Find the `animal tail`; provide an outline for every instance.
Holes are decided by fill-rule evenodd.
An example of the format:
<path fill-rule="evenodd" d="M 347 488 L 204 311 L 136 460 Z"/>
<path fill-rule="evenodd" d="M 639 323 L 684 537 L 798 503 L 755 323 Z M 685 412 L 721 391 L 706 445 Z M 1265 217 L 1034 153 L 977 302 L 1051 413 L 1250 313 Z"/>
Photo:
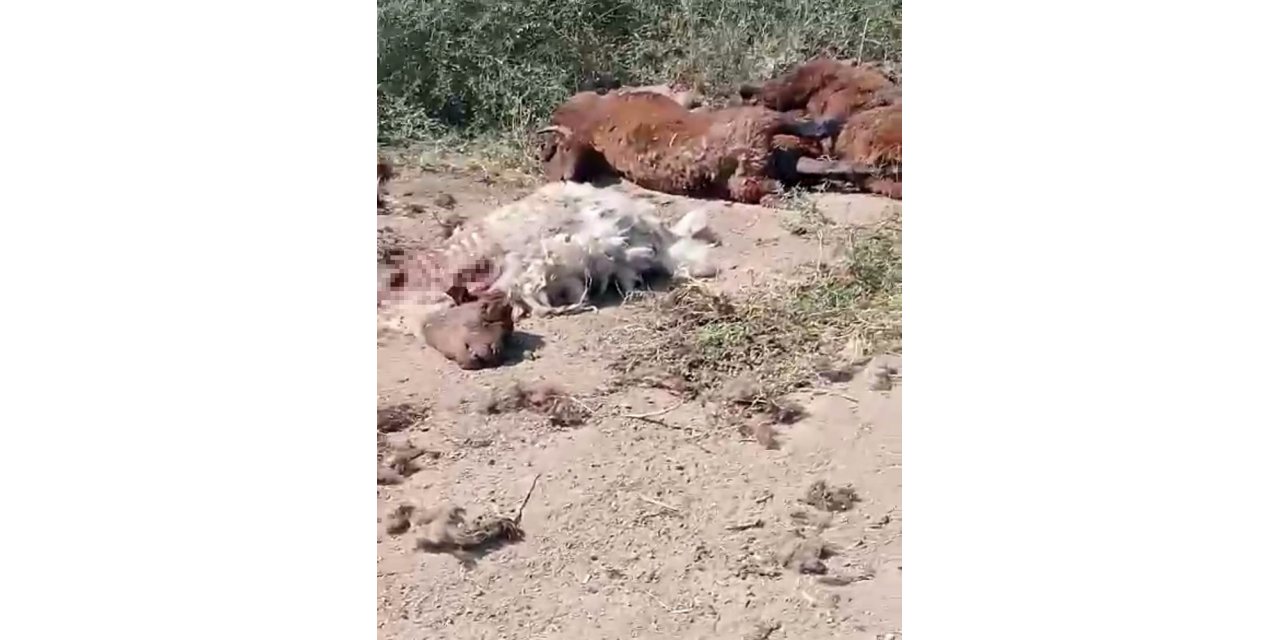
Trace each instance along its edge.
<path fill-rule="evenodd" d="M 788 118 L 779 129 L 780 133 L 806 138 L 833 138 L 839 135 L 845 124 L 845 118 L 831 118 L 813 121 L 808 121 Z"/>

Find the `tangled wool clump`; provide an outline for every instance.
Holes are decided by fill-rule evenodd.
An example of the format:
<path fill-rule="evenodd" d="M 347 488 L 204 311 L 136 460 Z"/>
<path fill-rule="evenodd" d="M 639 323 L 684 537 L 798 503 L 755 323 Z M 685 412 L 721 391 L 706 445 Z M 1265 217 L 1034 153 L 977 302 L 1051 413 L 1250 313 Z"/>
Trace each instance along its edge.
<path fill-rule="evenodd" d="M 653 204 L 615 189 L 575 183 L 550 183 L 523 199 L 495 210 L 472 228 L 463 230 L 452 239 L 450 251 L 465 256 L 487 255 L 498 273 L 489 290 L 505 293 L 515 304 L 540 314 L 565 313 L 587 308 L 592 297 L 603 293 L 612 284 L 624 295 L 640 287 L 649 276 L 657 274 L 681 278 L 710 276 L 716 271 L 709 261 L 710 244 L 698 236 L 706 227 L 705 213 L 700 210 L 691 211 L 670 228 L 657 218 Z"/>

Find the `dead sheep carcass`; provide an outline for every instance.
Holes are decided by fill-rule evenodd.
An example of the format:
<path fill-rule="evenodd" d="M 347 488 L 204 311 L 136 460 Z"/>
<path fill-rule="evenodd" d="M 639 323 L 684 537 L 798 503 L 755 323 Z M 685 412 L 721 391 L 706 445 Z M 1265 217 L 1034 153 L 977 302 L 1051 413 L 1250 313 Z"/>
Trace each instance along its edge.
<path fill-rule="evenodd" d="M 844 118 L 844 127 L 831 146 L 830 152 L 839 162 L 832 163 L 800 162 L 801 173 L 848 179 L 867 191 L 901 199 L 902 131 L 902 99 L 900 87 L 887 75 L 872 65 L 849 64 L 828 58 L 819 58 L 803 64 L 785 74 L 762 85 L 743 85 L 740 90 L 745 101 L 781 111 L 801 110 L 812 118 Z"/>
<path fill-rule="evenodd" d="M 652 204 L 613 188 L 601 188 L 586 184 L 561 182 L 544 185 L 534 193 L 459 228 L 440 250 L 416 252 L 403 258 L 382 275 L 379 290 L 380 326 L 414 335 L 466 369 L 499 364 L 516 313 L 559 314 L 592 308 L 592 299 L 612 286 L 624 295 L 642 286 L 651 276 L 708 277 L 716 271 L 710 260 L 710 243 L 702 238 L 707 224 L 703 210 L 691 211 L 670 227 L 660 221 Z"/>
<path fill-rule="evenodd" d="M 691 111 L 660 93 L 641 91 L 630 93 L 608 93 L 582 92 L 570 98 L 552 114 L 551 125 L 538 133 L 546 136 L 540 150 L 546 179 L 588 182 L 610 171 L 645 188 L 671 194 L 725 199 L 755 204 L 780 190 L 779 177 L 786 178 L 789 170 L 773 141 L 781 135 L 818 139 L 836 136 L 843 124 L 837 120 L 808 122 L 761 107 L 743 107 L 722 111 Z"/>

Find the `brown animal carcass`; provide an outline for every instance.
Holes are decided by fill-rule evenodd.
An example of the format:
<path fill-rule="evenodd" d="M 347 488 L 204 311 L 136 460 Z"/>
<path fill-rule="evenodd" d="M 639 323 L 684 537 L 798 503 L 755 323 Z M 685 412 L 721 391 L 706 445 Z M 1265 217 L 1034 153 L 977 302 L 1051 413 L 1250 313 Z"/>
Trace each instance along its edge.
<path fill-rule="evenodd" d="M 802 173 L 847 179 L 866 191 L 901 199 L 902 132 L 902 104 L 900 88 L 883 73 L 868 65 L 851 65 L 827 58 L 820 58 L 803 64 L 784 75 L 759 86 L 744 84 L 740 90 L 744 100 L 779 110 L 803 109 L 811 118 L 845 118 L 844 127 L 829 151 L 839 162 L 833 163 L 799 162 Z M 815 158 L 815 154 L 805 153 L 808 158 Z"/>
<path fill-rule="evenodd" d="M 902 108 L 901 101 L 890 105 L 877 107 L 857 113 L 849 119 L 834 144 L 835 155 L 848 167 L 843 167 L 845 173 L 854 179 L 864 190 L 898 199 L 902 196 Z"/>
<path fill-rule="evenodd" d="M 542 142 L 543 171 L 549 180 L 590 181 L 603 172 L 612 171 L 645 188 L 677 195 L 718 198 L 753 204 L 779 189 L 785 167 L 779 168 L 773 139 L 782 134 L 804 139 L 831 138 L 840 131 L 840 120 L 808 122 L 761 107 L 743 107 L 719 111 L 691 111 L 664 95 L 649 92 L 611 93 L 582 92 L 570 98 L 552 114 L 551 125 L 538 133 L 551 135 Z"/>

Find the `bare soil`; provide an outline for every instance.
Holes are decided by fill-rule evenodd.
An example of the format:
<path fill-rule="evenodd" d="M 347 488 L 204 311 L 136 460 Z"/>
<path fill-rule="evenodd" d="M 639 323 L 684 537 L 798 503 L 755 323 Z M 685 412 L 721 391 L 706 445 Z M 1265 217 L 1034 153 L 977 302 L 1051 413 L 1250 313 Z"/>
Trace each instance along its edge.
<path fill-rule="evenodd" d="M 407 336 L 378 335 L 379 408 L 408 405 L 392 412 L 379 430 L 379 464 L 395 459 L 400 477 L 378 489 L 378 634 L 383 639 L 677 638 L 784 639 L 814 638 L 899 639 L 901 626 L 901 381 L 872 380 L 880 364 L 901 365 L 885 355 L 849 380 L 795 395 L 806 415 L 792 424 L 776 426 L 777 449 L 768 449 L 753 437 L 709 419 L 707 407 L 655 388 L 617 386 L 608 366 L 612 353 L 627 346 L 612 338 L 638 309 L 624 303 L 582 315 L 529 319 L 517 324 L 519 352 L 505 367 L 466 372 Z M 793 235 L 779 226 L 777 210 L 656 194 L 628 187 L 655 200 L 671 219 L 695 207 L 705 207 L 721 244 L 713 254 L 725 270 L 709 286 L 724 291 L 747 292 L 758 276 L 792 270 L 827 252 L 820 234 Z M 405 172 L 391 184 L 391 192 L 421 209 L 408 215 L 379 216 L 379 224 L 425 245 L 442 242 L 441 217 L 472 218 L 533 191 L 534 185 L 482 179 L 464 173 Z M 832 221 L 854 224 L 874 223 L 899 203 L 869 195 L 817 195 L 818 209 Z M 418 541 L 444 535 L 448 504 L 466 509 L 456 517 L 457 530 L 493 533 L 472 549 L 447 552 Z M 511 403 L 509 395 L 514 385 L 558 390 L 562 399 Z M 523 538 L 507 535 L 518 512 Z M 556 419 L 561 408 L 579 419 Z"/>

